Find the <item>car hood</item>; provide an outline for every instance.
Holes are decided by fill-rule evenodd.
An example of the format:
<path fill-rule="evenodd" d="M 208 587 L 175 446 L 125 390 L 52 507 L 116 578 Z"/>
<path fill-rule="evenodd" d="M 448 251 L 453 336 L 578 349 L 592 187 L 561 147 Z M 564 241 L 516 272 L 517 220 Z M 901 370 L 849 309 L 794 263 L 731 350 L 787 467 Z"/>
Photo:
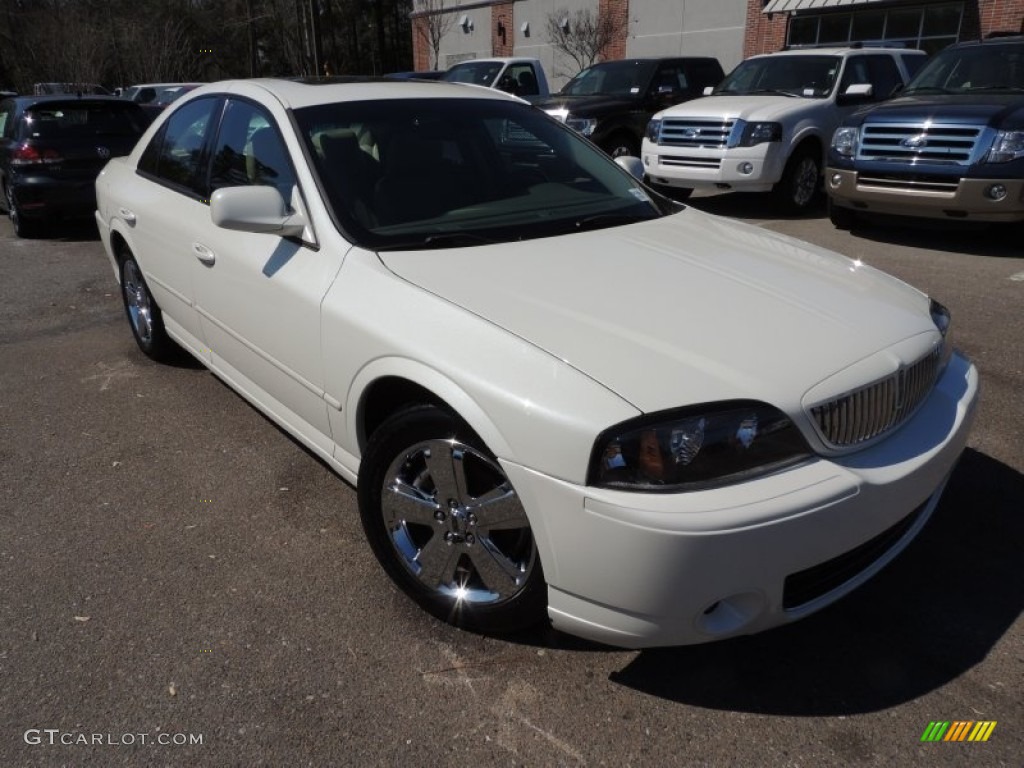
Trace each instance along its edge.
<path fill-rule="evenodd" d="M 739 118 L 748 121 L 769 121 L 792 115 L 804 109 L 811 109 L 826 103 L 823 99 L 769 95 L 737 95 L 733 96 L 708 96 L 682 103 L 662 112 L 658 116 L 662 118 L 693 117 Z"/>
<path fill-rule="evenodd" d="M 545 111 L 549 111 L 565 109 L 575 116 L 583 117 L 635 108 L 642 101 L 639 96 L 631 98 L 622 96 L 600 95 L 590 95 L 588 96 L 557 96 L 533 102 L 535 106 Z"/>
<path fill-rule="evenodd" d="M 521 337 L 601 383 L 640 410 L 650 412 L 690 403 L 739 398 L 764 400 L 786 409 L 799 409 L 801 397 L 817 383 L 911 336 L 938 335 L 930 319 L 927 297 L 894 278 L 825 250 L 751 226 L 687 209 L 677 214 L 645 223 L 550 238 L 451 250 L 380 253 L 380 258 L 393 273 Z"/>
<path fill-rule="evenodd" d="M 895 98 L 880 105 L 856 113 L 852 119 L 858 123 L 868 119 L 872 122 L 911 122 L 918 124 L 929 122 L 955 122 L 973 125 L 997 125 L 1001 127 L 1014 128 L 1024 124 L 1024 99 L 1018 94 L 1002 94 L 988 93 L 976 95 L 909 95 Z"/>

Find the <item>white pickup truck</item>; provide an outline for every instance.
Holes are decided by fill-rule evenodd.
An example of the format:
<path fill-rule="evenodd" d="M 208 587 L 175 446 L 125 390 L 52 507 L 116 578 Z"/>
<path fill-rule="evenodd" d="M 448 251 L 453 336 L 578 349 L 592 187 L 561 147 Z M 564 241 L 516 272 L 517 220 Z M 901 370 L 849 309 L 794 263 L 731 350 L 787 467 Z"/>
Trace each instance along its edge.
<path fill-rule="evenodd" d="M 521 97 L 529 101 L 549 96 L 548 82 L 540 61 L 534 58 L 514 57 L 499 57 L 495 58 L 471 59 L 453 65 L 439 79 L 450 82 L 467 83 L 501 90 Z"/>
<path fill-rule="evenodd" d="M 669 188 L 675 197 L 685 196 L 695 188 L 773 193 L 783 206 L 793 212 L 807 209 L 819 200 L 825 153 L 832 135 L 842 118 L 858 106 L 888 98 L 922 66 L 928 56 L 923 51 L 906 49 L 853 47 L 790 50 L 752 57 L 740 63 L 708 96 L 671 107 L 652 116 L 641 149 L 646 178 L 656 187 Z"/>

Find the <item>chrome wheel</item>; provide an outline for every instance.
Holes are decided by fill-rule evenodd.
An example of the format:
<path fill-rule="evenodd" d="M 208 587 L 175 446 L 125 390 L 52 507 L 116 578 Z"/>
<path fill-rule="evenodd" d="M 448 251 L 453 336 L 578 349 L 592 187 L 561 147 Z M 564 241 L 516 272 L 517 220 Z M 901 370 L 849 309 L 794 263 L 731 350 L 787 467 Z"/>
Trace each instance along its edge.
<path fill-rule="evenodd" d="M 387 469 L 381 497 L 381 511 L 386 532 L 402 565 L 423 587 L 440 595 L 470 604 L 498 604 L 514 598 L 527 583 L 536 558 L 529 523 L 519 499 L 496 462 L 467 444 L 454 439 L 419 442 L 398 456 Z"/>
<path fill-rule="evenodd" d="M 123 270 L 122 288 L 126 307 L 132 327 L 137 337 L 142 344 L 151 344 L 153 337 L 153 327 L 152 308 L 150 296 L 137 265 L 134 260 L 129 259 L 125 264 Z"/>
<path fill-rule="evenodd" d="M 547 595 L 542 566 L 524 506 L 496 459 L 467 425 L 452 412 L 436 405 L 416 404 L 397 411 L 374 428 L 362 458 L 357 487 L 361 520 L 374 554 L 392 580 L 420 606 L 441 620 L 472 630 L 497 634 L 526 630 L 546 617 Z"/>

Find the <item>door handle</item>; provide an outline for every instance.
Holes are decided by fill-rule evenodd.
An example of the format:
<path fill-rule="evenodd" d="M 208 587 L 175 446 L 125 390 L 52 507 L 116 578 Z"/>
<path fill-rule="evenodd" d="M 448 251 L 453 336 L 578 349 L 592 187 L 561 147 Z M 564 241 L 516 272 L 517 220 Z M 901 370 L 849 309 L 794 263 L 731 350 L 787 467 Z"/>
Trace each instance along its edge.
<path fill-rule="evenodd" d="M 128 224 L 133 226 L 136 222 L 136 216 L 132 210 L 122 207 L 118 211 L 120 217 Z"/>
<path fill-rule="evenodd" d="M 197 259 L 205 265 L 212 266 L 215 262 L 216 258 L 214 253 L 207 247 L 199 243 L 193 243 L 192 246 L 193 252 Z"/>

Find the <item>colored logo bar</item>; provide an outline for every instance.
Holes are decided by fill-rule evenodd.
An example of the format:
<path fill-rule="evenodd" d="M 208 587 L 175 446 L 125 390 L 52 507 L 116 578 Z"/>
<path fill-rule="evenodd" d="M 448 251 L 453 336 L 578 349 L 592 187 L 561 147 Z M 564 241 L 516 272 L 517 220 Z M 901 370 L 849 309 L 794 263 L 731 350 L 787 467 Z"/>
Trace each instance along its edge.
<path fill-rule="evenodd" d="M 961 742 L 966 741 L 979 742 L 988 741 L 998 721 L 932 721 L 925 729 L 920 740 L 924 742 L 953 741 Z"/>

